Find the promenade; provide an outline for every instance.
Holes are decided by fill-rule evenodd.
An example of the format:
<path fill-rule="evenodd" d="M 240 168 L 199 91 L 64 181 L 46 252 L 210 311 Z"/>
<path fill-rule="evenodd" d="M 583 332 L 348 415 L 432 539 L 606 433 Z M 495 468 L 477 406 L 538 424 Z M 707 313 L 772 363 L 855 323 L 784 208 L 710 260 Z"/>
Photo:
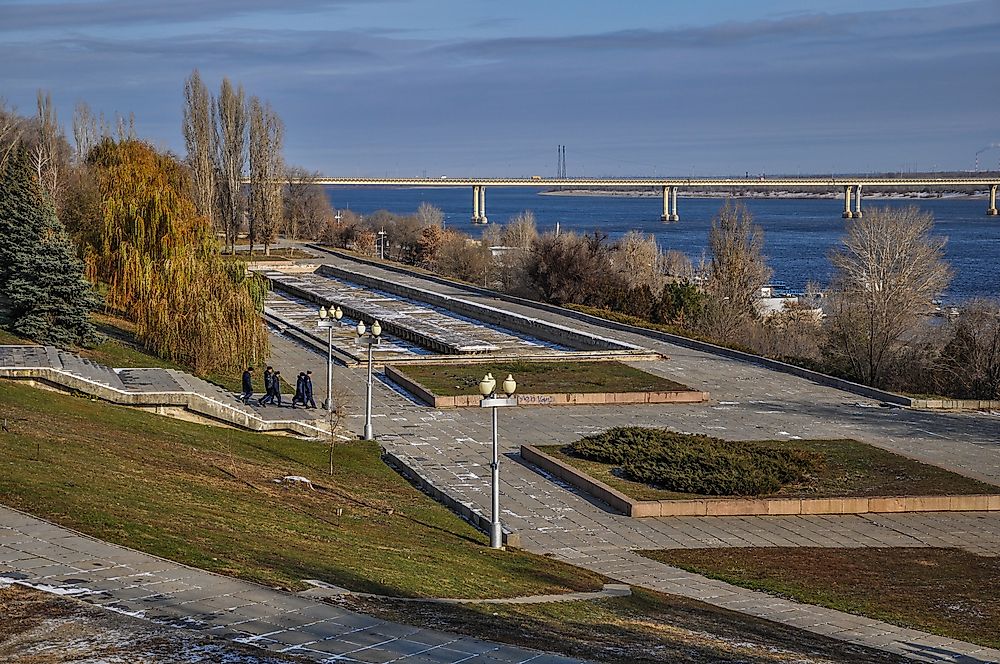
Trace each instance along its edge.
<path fill-rule="evenodd" d="M 660 426 L 736 439 L 852 438 L 1000 485 L 1000 420 L 995 415 L 934 413 L 882 407 L 875 401 L 754 365 L 586 323 L 523 304 L 503 302 L 475 292 L 334 257 L 324 257 L 325 263 L 402 283 L 602 335 L 663 353 L 669 360 L 641 363 L 643 369 L 713 394 L 711 405 L 536 407 L 504 410 L 500 420 L 500 441 L 505 459 L 501 466 L 501 502 L 504 526 L 519 533 L 523 547 L 606 574 L 623 582 L 682 595 L 862 645 L 876 647 L 921 661 L 998 662 L 1000 652 L 826 609 L 791 602 L 694 575 L 642 557 L 636 551 L 682 547 L 779 546 L 862 547 L 958 547 L 981 555 L 1000 556 L 1000 513 L 929 513 L 884 515 L 725 517 L 632 519 L 615 514 L 572 489 L 519 462 L 516 452 L 521 444 L 565 443 L 592 432 L 620 425 Z M 489 414 L 476 408 L 441 411 L 423 407 L 393 387 L 380 381 L 375 387 L 373 427 L 381 444 L 436 488 L 483 515 L 489 513 Z M 350 393 L 348 428 L 359 432 L 363 416 L 363 372 L 338 367 L 333 379 Z M 289 340 L 274 338 L 272 362 L 295 371 L 321 363 L 322 357 Z"/>

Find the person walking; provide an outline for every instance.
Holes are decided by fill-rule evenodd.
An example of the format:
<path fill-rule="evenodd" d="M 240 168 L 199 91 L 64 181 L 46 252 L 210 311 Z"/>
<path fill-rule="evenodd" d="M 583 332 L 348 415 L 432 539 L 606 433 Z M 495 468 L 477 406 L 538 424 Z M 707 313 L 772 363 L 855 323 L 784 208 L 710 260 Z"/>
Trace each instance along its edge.
<path fill-rule="evenodd" d="M 261 407 L 269 403 L 274 404 L 273 389 L 273 379 L 274 373 L 271 366 L 267 366 L 263 375 L 264 381 L 264 394 L 261 398 L 258 403 Z"/>
<path fill-rule="evenodd" d="M 253 368 L 248 366 L 242 375 L 242 390 L 241 401 L 245 404 L 249 404 L 249 403 L 253 396 L 252 374 Z"/>
<path fill-rule="evenodd" d="M 302 402 L 304 407 L 309 407 L 313 409 L 317 408 L 313 395 L 313 391 L 312 374 L 311 370 L 307 370 L 303 376 L 303 398 Z"/>
<path fill-rule="evenodd" d="M 272 399 L 271 403 L 275 403 L 279 407 L 283 407 L 281 389 L 280 371 L 275 370 L 272 376 L 271 382 L 272 386 Z"/>
<path fill-rule="evenodd" d="M 296 408 L 300 402 L 305 407 L 305 402 L 303 390 L 303 381 L 305 374 L 304 372 L 299 372 L 296 381 L 295 393 L 294 393 L 292 401 L 292 408 Z"/>

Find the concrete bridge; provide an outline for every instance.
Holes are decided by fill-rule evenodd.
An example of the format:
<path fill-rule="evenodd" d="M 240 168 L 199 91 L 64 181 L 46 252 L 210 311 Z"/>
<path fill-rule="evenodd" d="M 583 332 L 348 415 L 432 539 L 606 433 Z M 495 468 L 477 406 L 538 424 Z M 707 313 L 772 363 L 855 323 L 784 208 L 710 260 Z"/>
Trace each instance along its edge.
<path fill-rule="evenodd" d="M 986 215 L 997 216 L 997 190 L 1000 185 L 1000 177 L 888 178 L 850 176 L 825 178 L 708 178 L 662 179 L 630 178 L 626 179 L 604 178 L 434 178 L 338 178 L 330 177 L 310 178 L 308 182 L 325 185 L 384 187 L 472 187 L 472 223 L 488 223 L 485 192 L 487 187 L 562 187 L 585 188 L 659 188 L 662 193 L 662 221 L 678 221 L 677 197 L 679 188 L 693 189 L 754 188 L 796 189 L 806 188 L 843 190 L 844 200 L 843 218 L 859 218 L 863 216 L 861 205 L 862 187 L 911 187 L 945 189 L 957 187 L 989 187 L 989 202 Z"/>

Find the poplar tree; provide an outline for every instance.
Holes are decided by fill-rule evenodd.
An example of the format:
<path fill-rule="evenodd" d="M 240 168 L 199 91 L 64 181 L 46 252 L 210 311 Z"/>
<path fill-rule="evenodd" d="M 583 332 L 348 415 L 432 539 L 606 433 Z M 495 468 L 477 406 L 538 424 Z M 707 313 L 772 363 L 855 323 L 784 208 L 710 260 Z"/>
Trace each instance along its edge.
<path fill-rule="evenodd" d="M 184 92 L 185 101 L 182 127 L 187 151 L 187 162 L 191 170 L 194 200 L 199 213 L 216 223 L 216 138 L 215 103 L 210 94 L 197 69 L 195 69 L 185 83 Z"/>
<path fill-rule="evenodd" d="M 221 87 L 216 109 L 218 118 L 217 133 L 215 140 L 217 163 L 219 174 L 217 197 L 219 222 L 225 232 L 227 248 L 234 253 L 236 241 L 242 224 L 245 205 L 243 194 L 243 171 L 247 156 L 247 139 L 246 135 L 247 111 L 244 89 L 241 84 L 235 88 L 228 78 L 224 78 Z"/>
<path fill-rule="evenodd" d="M 283 126 L 280 119 L 267 103 L 262 103 L 255 95 L 250 102 L 249 140 L 250 206 L 249 234 L 251 255 L 255 241 L 262 244 L 267 256 L 270 252 L 270 246 L 274 241 L 283 214 L 282 185 L 284 167 L 281 152 L 283 136 Z"/>
<path fill-rule="evenodd" d="M 42 190 L 28 154 L 21 148 L 12 154 L 0 181 L 0 319 L 6 327 L 18 335 L 65 348 L 94 342 L 99 337 L 90 315 L 100 303 L 84 276 L 83 266 L 67 233 L 57 217 L 51 199 Z"/>

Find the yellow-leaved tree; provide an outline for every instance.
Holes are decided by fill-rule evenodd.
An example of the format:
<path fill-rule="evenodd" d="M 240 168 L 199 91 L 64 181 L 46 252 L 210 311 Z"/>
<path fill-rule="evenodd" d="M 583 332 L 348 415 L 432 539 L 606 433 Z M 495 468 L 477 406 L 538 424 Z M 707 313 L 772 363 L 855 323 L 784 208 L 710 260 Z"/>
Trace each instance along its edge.
<path fill-rule="evenodd" d="M 185 364 L 199 373 L 229 371 L 259 362 L 268 356 L 268 335 L 259 315 L 267 288 L 264 279 L 248 273 L 244 262 L 222 260 L 209 220 L 198 214 L 192 196 L 188 174 L 178 161 L 141 141 L 106 139 L 92 150 L 88 160 L 96 174 L 101 196 L 101 219 L 83 239 L 88 277 L 107 286 L 106 303 L 135 322 L 138 340 L 161 357 Z"/>

